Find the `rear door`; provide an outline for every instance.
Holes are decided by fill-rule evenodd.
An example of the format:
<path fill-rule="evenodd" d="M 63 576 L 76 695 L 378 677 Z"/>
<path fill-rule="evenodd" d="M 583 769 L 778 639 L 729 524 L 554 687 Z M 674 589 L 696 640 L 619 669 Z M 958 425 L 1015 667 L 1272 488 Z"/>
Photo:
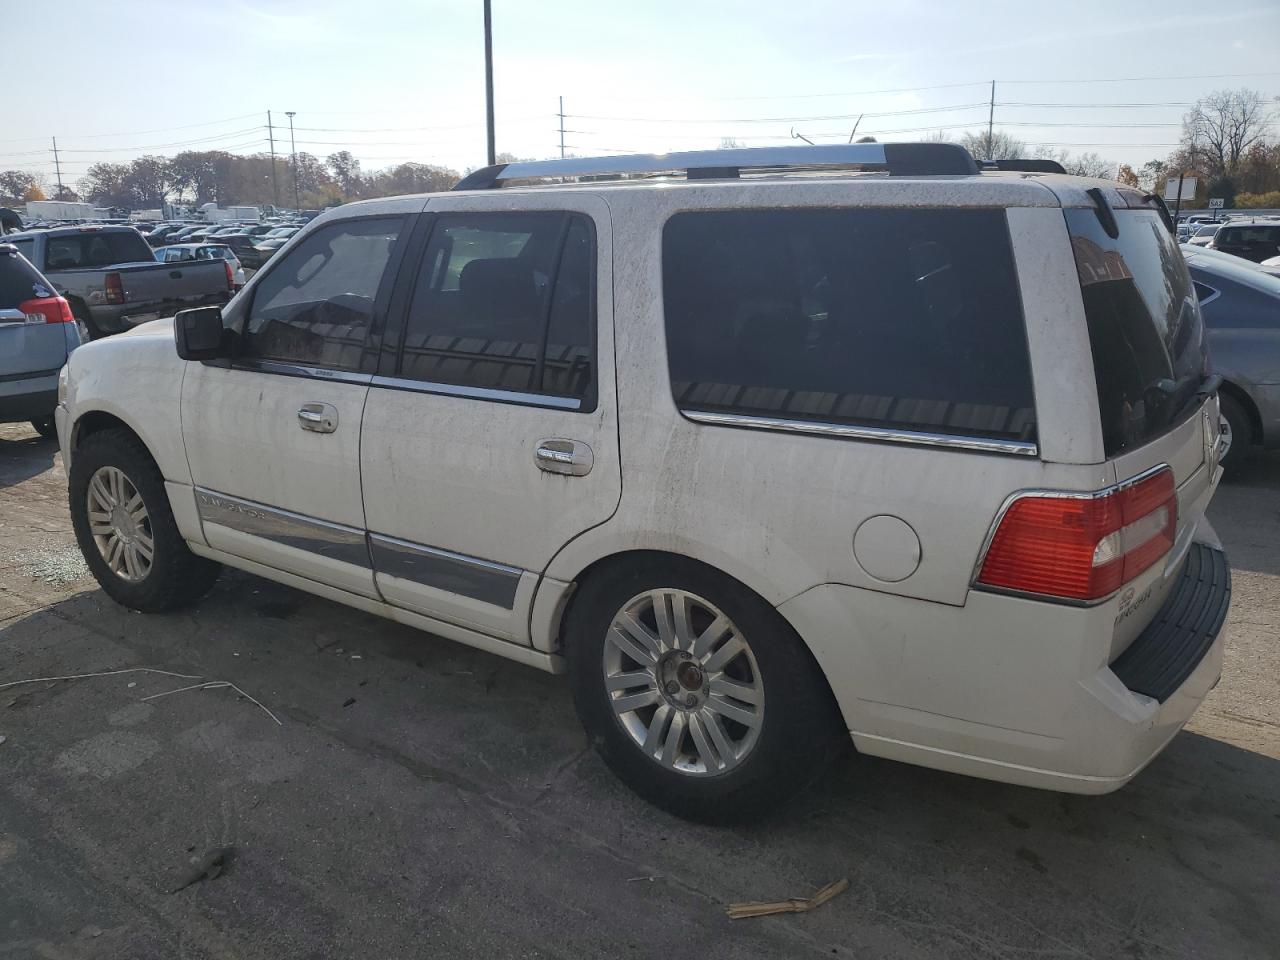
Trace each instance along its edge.
<path fill-rule="evenodd" d="M 388 603 L 527 645 L 529 607 L 539 575 L 565 542 L 612 516 L 621 491 L 614 383 L 610 220 L 600 198 L 549 194 L 521 200 L 519 212 L 503 197 L 433 197 L 428 208 L 430 233 L 416 262 L 405 264 L 402 352 L 379 370 L 366 403 L 360 452 L 366 515 L 378 589 Z"/>
<path fill-rule="evenodd" d="M 1137 580 L 1117 622 L 1115 650 L 1124 648 L 1157 611 L 1188 550 L 1221 473 L 1217 463 L 1219 436 L 1217 400 L 1199 395 L 1209 370 L 1205 331 L 1192 280 L 1176 242 L 1154 210 L 1115 208 L 1115 236 L 1111 236 L 1094 208 L 1064 210 L 1077 268 L 1092 352 L 1105 459 L 1115 468 L 1115 480 L 1123 485 L 1167 465 L 1173 474 L 1178 511 L 1174 545 L 1166 559 Z M 1134 603 L 1146 610 L 1142 615 L 1123 616 Z"/>

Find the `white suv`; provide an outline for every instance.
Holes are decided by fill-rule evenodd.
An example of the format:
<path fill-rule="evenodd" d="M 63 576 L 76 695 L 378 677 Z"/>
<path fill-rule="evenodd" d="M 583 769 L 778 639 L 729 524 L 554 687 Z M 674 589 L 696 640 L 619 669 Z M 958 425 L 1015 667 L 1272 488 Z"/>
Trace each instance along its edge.
<path fill-rule="evenodd" d="M 1203 513 L 1220 476 L 1218 414 L 1196 297 L 1164 209 L 1121 185 L 1036 172 L 981 172 L 963 149 L 942 144 L 856 145 L 515 164 L 483 169 L 447 194 L 368 201 L 333 209 L 307 226 L 227 307 L 189 311 L 81 349 L 70 358 L 57 417 L 78 541 L 103 590 L 127 607 L 157 612 L 200 597 L 225 563 L 552 672 L 567 671 L 589 739 L 623 780 L 652 801 L 685 816 L 708 819 L 749 816 L 808 782 L 847 736 L 861 752 L 999 780 L 1087 794 L 1121 787 L 1179 731 L 1220 676 L 1230 572 Z"/>

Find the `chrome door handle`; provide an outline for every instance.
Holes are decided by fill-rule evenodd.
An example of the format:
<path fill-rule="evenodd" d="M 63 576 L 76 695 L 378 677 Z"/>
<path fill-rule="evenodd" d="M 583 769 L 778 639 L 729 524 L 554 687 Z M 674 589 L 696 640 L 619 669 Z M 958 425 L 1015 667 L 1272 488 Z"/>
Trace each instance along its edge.
<path fill-rule="evenodd" d="M 338 424 L 338 412 L 332 404 L 317 402 L 310 402 L 303 405 L 299 410 L 297 415 L 302 430 L 320 433 L 332 433 L 336 431 Z"/>
<path fill-rule="evenodd" d="M 537 467 L 546 472 L 570 476 L 586 476 L 592 468 L 594 460 L 591 448 L 584 442 L 558 438 L 549 438 L 538 441 L 535 447 L 534 457 Z"/>

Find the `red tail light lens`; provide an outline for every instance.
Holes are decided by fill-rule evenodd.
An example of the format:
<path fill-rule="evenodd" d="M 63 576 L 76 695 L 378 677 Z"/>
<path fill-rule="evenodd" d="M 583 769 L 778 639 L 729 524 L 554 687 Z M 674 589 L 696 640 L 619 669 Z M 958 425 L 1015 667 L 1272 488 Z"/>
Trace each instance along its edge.
<path fill-rule="evenodd" d="M 223 260 L 225 271 L 228 290 L 230 292 L 234 292 L 235 288 L 235 278 L 233 269 L 229 260 Z"/>
<path fill-rule="evenodd" d="M 71 323 L 75 320 L 67 300 L 60 296 L 53 297 L 30 299 L 19 303 L 17 309 L 29 317 L 41 316 L 44 323 Z"/>
<path fill-rule="evenodd" d="M 116 273 L 106 273 L 104 280 L 104 290 L 106 303 L 111 304 L 121 304 L 125 303 L 125 294 L 120 274 Z"/>
<path fill-rule="evenodd" d="M 987 551 L 977 582 L 986 586 L 1062 599 L 1089 601 L 1104 598 L 1152 566 L 1172 548 L 1177 526 L 1177 502 L 1172 471 L 1165 467 L 1143 479 L 1095 496 L 1084 497 L 1067 494 L 1053 496 L 1030 494 L 1014 500 L 1000 520 Z"/>

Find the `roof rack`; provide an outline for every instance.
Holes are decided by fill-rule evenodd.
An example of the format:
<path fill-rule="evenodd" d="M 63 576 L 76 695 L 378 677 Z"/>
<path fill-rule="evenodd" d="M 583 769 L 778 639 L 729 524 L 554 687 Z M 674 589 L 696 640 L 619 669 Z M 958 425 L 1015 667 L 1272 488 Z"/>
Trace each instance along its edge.
<path fill-rule="evenodd" d="M 980 171 L 970 154 L 960 145 L 941 143 L 908 143 L 896 144 L 862 143 L 854 144 L 743 148 L 540 161 L 521 161 L 484 167 L 463 178 L 453 190 L 494 189 L 514 180 L 575 177 L 620 178 L 624 176 L 684 172 L 687 179 L 738 178 L 741 171 L 800 170 L 827 167 L 873 167 L 898 176 L 975 175 Z"/>
<path fill-rule="evenodd" d="M 1049 159 L 1002 159 L 998 160 L 984 160 L 979 163 L 984 171 L 1004 171 L 1034 173 L 1046 173 L 1063 174 L 1067 172 L 1060 162 Z"/>

